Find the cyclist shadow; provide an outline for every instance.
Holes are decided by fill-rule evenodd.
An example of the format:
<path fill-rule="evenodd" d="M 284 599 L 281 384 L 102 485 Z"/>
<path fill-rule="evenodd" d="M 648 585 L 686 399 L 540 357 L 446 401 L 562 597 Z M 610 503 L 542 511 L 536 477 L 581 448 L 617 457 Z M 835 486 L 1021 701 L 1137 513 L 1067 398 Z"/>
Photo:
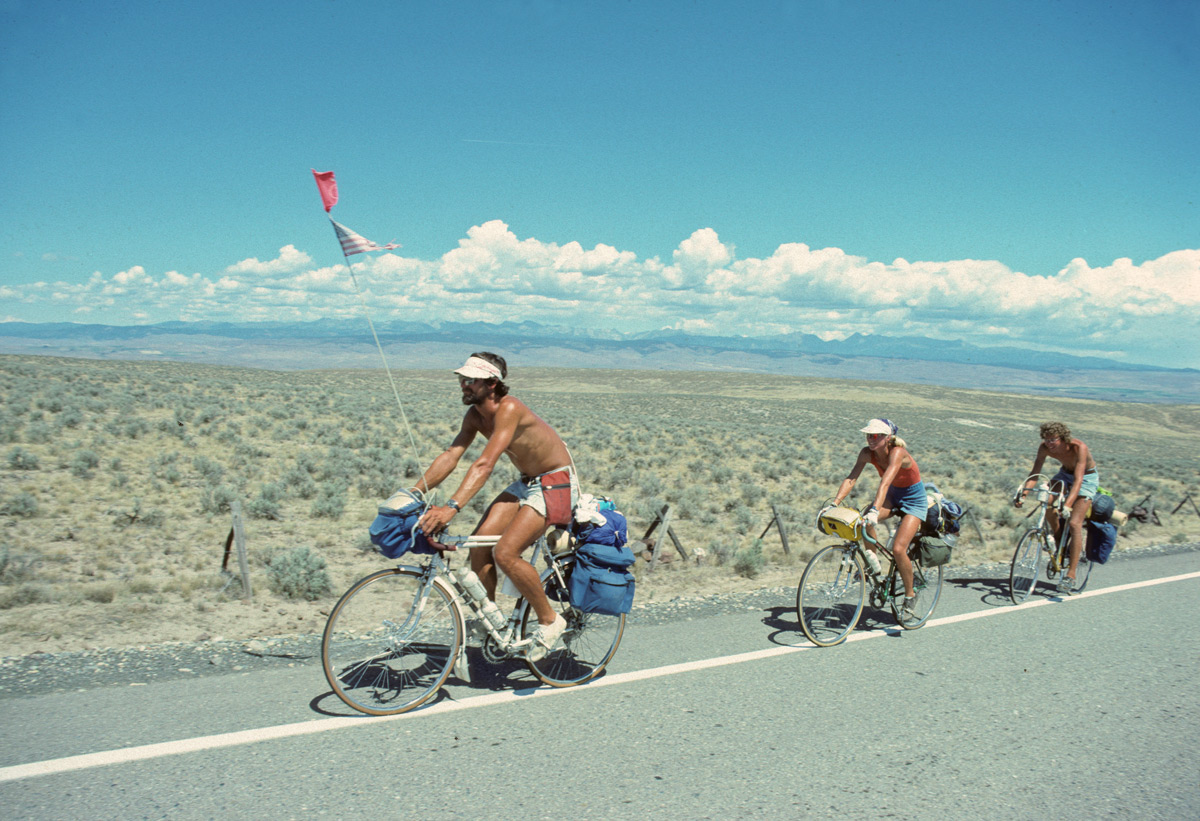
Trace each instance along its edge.
<path fill-rule="evenodd" d="M 1010 591 L 1010 583 L 1008 578 L 988 577 L 969 577 L 951 578 L 947 577 L 944 582 L 962 588 L 980 593 L 980 602 L 989 606 L 1005 606 L 1011 604 Z"/>
<path fill-rule="evenodd" d="M 763 624 L 773 631 L 767 637 L 771 643 L 783 646 L 793 646 L 808 643 L 808 639 L 803 632 L 797 619 L 795 607 L 778 606 L 765 609 L 766 614 L 762 620 Z"/>
<path fill-rule="evenodd" d="M 765 626 L 773 630 L 767 637 L 771 643 L 786 647 L 813 646 L 803 631 L 799 623 L 795 607 L 769 607 L 762 621 Z M 878 609 L 867 603 L 853 632 L 883 630 L 890 636 L 901 636 L 905 631 L 897 624 L 891 611 L 887 609 Z"/>
<path fill-rule="evenodd" d="M 466 651 L 469 680 L 458 675 L 456 670 L 447 681 L 475 689 L 482 689 L 492 691 L 519 690 L 530 689 L 541 684 L 530 671 L 526 663 L 518 658 L 510 658 L 492 663 L 484 657 L 482 647 L 468 646 Z"/>
<path fill-rule="evenodd" d="M 445 681 L 446 685 L 455 685 L 475 690 L 524 692 L 529 691 L 544 685 L 532 674 L 524 661 L 516 658 L 506 659 L 493 663 L 485 658 L 481 647 L 469 646 L 466 650 L 468 676 L 463 678 L 456 668 Z M 331 689 L 311 699 L 309 706 L 313 712 L 329 717 L 368 717 L 345 705 Z M 454 697 L 449 689 L 444 686 L 418 709 L 423 709 Z M 603 673 L 595 678 L 603 678 Z"/>

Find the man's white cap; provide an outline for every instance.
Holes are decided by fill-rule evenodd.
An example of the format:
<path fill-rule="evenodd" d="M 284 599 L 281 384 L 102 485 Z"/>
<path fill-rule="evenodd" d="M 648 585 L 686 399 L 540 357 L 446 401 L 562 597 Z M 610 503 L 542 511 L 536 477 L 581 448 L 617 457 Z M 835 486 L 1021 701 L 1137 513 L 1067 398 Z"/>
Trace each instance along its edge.
<path fill-rule="evenodd" d="M 503 379 L 501 371 L 496 365 L 480 357 L 470 356 L 462 367 L 453 372 L 466 378 L 483 379 L 493 378 L 498 379 Z"/>
<path fill-rule="evenodd" d="M 869 434 L 886 434 L 890 435 L 895 433 L 892 425 L 885 419 L 876 418 L 870 420 L 866 427 L 862 428 L 861 432 Z"/>

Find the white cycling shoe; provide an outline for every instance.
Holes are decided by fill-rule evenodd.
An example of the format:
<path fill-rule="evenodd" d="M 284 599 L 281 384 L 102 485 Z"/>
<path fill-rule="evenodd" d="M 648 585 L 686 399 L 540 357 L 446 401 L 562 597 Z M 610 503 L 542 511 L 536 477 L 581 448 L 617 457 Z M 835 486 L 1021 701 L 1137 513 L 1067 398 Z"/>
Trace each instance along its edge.
<path fill-rule="evenodd" d="M 556 614 L 555 621 L 547 625 L 539 624 L 534 630 L 530 637 L 531 641 L 526 657 L 531 661 L 538 661 L 545 657 L 550 650 L 557 644 L 567 626 L 565 619 L 560 614 Z"/>

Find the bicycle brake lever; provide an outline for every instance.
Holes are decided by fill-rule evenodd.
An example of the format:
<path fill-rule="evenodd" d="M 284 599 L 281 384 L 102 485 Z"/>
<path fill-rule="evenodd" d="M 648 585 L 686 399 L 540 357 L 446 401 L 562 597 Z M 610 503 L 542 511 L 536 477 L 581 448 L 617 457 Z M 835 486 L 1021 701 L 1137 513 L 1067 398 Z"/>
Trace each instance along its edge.
<path fill-rule="evenodd" d="M 457 546 L 446 544 L 438 541 L 432 538 L 422 531 L 417 530 L 414 538 L 418 538 L 431 548 L 443 553 L 448 552 L 453 552 L 457 550 Z"/>

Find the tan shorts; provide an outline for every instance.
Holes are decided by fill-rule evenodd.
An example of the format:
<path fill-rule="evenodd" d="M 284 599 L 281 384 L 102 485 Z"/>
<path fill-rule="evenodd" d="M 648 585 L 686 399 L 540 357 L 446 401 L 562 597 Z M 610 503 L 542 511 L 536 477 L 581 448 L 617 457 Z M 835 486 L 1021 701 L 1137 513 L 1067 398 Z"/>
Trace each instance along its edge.
<path fill-rule="evenodd" d="M 541 475 L 529 477 L 523 476 L 506 488 L 504 492 L 518 499 L 520 506 L 529 506 L 545 518 L 547 512 L 540 480 Z M 566 466 L 546 473 L 552 473 L 564 470 L 568 471 L 570 482 L 571 503 L 572 509 L 578 502 L 580 493 L 578 479 L 574 467 Z"/>

